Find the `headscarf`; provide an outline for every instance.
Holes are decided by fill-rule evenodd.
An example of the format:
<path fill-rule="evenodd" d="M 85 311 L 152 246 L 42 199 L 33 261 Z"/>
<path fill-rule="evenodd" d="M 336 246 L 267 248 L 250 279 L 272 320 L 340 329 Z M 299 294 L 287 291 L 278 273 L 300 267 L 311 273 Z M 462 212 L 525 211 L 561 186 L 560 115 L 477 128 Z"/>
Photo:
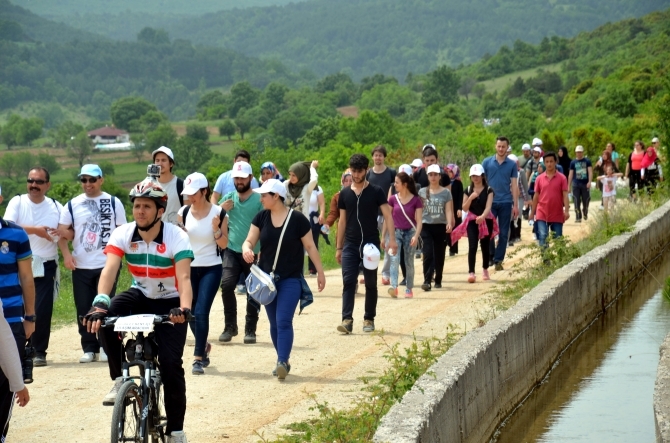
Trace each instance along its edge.
<path fill-rule="evenodd" d="M 297 162 L 290 166 L 289 171 L 295 174 L 299 181 L 295 185 L 289 182 L 288 186 L 288 190 L 290 194 L 293 198 L 298 198 L 301 194 L 304 187 L 309 183 L 310 179 L 310 168 L 311 162 Z"/>
<path fill-rule="evenodd" d="M 271 162 L 266 162 L 262 164 L 260 168 L 261 172 L 261 174 L 264 169 L 269 169 L 272 173 L 274 178 L 283 182 L 284 180 L 283 176 L 281 174 L 276 166 Z"/>
<path fill-rule="evenodd" d="M 561 146 L 558 150 L 563 152 L 563 156 L 558 156 L 558 162 L 561 166 L 563 168 L 564 174 L 565 172 L 570 170 L 571 158 L 569 157 L 568 150 L 565 146 Z"/>
<path fill-rule="evenodd" d="M 647 168 L 653 164 L 655 164 L 654 163 L 658 157 L 656 151 L 653 147 L 648 147 L 646 151 L 645 155 L 642 159 L 641 164 L 641 168 Z"/>
<path fill-rule="evenodd" d="M 454 173 L 454 180 L 461 180 L 460 172 L 460 168 L 455 164 L 448 164 L 447 167 L 449 169 Z"/>
<path fill-rule="evenodd" d="M 341 177 L 341 186 L 343 189 L 344 185 L 344 181 L 347 176 L 352 176 L 351 170 L 348 167 L 343 173 Z"/>

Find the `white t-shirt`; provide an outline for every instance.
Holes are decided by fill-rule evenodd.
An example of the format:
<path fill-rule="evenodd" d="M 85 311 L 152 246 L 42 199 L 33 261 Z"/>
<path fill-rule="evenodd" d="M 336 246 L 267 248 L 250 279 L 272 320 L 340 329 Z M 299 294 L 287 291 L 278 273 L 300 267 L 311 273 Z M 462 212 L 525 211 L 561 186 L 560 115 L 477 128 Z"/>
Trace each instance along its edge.
<path fill-rule="evenodd" d="M 177 183 L 178 177 L 174 176 L 173 179 L 166 183 L 159 183 L 168 196 L 168 200 L 166 210 L 160 220 L 177 225 L 177 214 L 181 206 L 180 200 L 177 191 Z"/>
<path fill-rule="evenodd" d="M 317 186 L 317 188 L 313 190 L 311 196 L 310 195 L 309 209 L 309 213 L 315 212 L 319 213 L 318 196 L 324 193 L 320 186 Z"/>
<path fill-rule="evenodd" d="M 73 254 L 78 269 L 100 269 L 104 267 L 106 260 L 103 251 L 109 240 L 111 234 L 117 227 L 127 222 L 124 208 L 120 200 L 105 193 L 101 195 L 95 198 L 88 198 L 85 194 L 81 194 L 71 200 L 74 222 L 73 221 L 67 203 L 61 212 L 59 223 L 68 226 L 74 225 Z M 112 209 L 111 198 L 115 199 L 115 209 Z"/>
<path fill-rule="evenodd" d="M 600 180 L 603 186 L 602 196 L 605 197 L 616 196 L 616 188 L 617 176 L 611 177 L 604 177 Z"/>
<path fill-rule="evenodd" d="M 60 203 L 47 196 L 41 203 L 36 204 L 31 201 L 27 194 L 22 195 L 13 197 L 8 204 L 4 217 L 4 219 L 14 222 L 21 226 L 46 226 L 50 228 L 57 229 L 63 207 Z M 45 239 L 34 234 L 29 234 L 29 239 L 30 245 L 33 255 L 44 258 L 53 257 L 58 255 L 57 243 Z"/>
<path fill-rule="evenodd" d="M 212 220 L 214 217 L 220 215 L 222 209 L 218 206 L 212 204 L 209 214 L 198 221 L 190 211 L 183 222 L 195 257 L 191 265 L 193 267 L 204 267 L 217 265 L 221 265 L 221 258 L 217 253 L 217 246 L 213 237 Z M 183 217 L 183 213 L 186 206 L 180 208 L 178 214 Z"/>

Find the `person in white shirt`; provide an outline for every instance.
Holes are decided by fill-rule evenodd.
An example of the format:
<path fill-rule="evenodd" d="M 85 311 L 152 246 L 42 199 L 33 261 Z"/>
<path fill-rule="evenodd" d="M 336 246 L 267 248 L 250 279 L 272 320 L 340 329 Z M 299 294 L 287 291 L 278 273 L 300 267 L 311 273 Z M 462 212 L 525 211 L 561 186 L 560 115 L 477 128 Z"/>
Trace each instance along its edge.
<path fill-rule="evenodd" d="M 184 181 L 176 176 L 172 172 L 175 164 L 174 155 L 171 149 L 164 146 L 162 146 L 152 152 L 152 157 L 155 164 L 161 166 L 161 172 L 157 180 L 168 195 L 168 202 L 167 207 L 162 216 L 162 221 L 177 224 L 177 213 L 182 206 L 189 203 L 188 198 L 181 194 L 184 187 Z"/>
<path fill-rule="evenodd" d="M 59 224 L 60 239 L 59 246 L 63 255 L 65 267 L 72 270 L 72 279 L 74 299 L 78 316 L 86 316 L 98 291 L 98 282 L 106 260 L 103 251 L 107 244 L 112 233 L 117 227 L 126 223 L 126 217 L 124 207 L 119 199 L 101 190 L 104 180 L 100 166 L 93 164 L 87 164 L 82 167 L 79 177 L 84 193 L 70 200 L 61 213 Z M 98 360 L 106 361 L 107 356 L 100 352 L 100 344 L 95 334 L 88 333 L 82 324 L 78 322 L 83 354 L 79 363 L 87 363 Z M 71 254 L 66 242 L 72 240 L 73 251 Z M 114 288 L 109 296 L 113 296 Z"/>
<path fill-rule="evenodd" d="M 210 198 L 210 203 L 217 205 L 221 203 L 219 200 L 222 196 L 231 192 L 235 192 L 236 188 L 232 174 L 232 169 L 221 174 L 218 178 L 215 184 L 214 189 Z M 243 162 L 250 163 L 250 155 L 248 151 L 244 150 L 240 150 L 235 154 L 234 163 Z M 259 187 L 258 181 L 252 176 L 251 185 L 251 189 L 255 189 Z"/>
<path fill-rule="evenodd" d="M 309 204 L 309 218 L 313 239 L 318 252 L 318 244 L 321 233 L 321 228 L 324 224 L 325 220 L 325 198 L 323 190 L 319 185 L 311 193 Z M 310 277 L 317 277 L 317 271 L 315 266 L 311 259 L 308 256 L 308 269 Z M 328 238 L 326 235 L 325 239 L 328 243 Z"/>
<path fill-rule="evenodd" d="M 5 220 L 13 221 L 24 229 L 28 235 L 33 256 L 32 266 L 36 293 L 35 307 L 37 319 L 34 333 L 32 337 L 32 344 L 36 352 L 33 362 L 35 366 L 47 366 L 46 356 L 50 337 L 51 321 L 53 313 L 53 305 L 58 293 L 59 279 L 57 239 L 59 239 L 58 228 L 60 217 L 63 207 L 59 202 L 45 195 L 50 188 L 50 175 L 47 169 L 40 167 L 35 167 L 29 171 L 27 179 L 27 194 L 17 195 L 9 201 L 4 217 Z"/>

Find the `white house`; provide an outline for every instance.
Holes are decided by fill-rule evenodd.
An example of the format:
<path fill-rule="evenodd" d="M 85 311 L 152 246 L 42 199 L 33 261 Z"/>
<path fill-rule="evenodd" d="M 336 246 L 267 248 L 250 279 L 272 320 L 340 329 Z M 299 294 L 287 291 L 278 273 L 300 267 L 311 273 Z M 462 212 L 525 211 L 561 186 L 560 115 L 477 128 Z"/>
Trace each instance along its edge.
<path fill-rule="evenodd" d="M 105 127 L 99 128 L 89 132 L 87 134 L 91 139 L 95 145 L 102 144 L 129 143 L 130 141 L 130 137 L 129 133 L 123 130 L 112 127 L 107 126 Z"/>

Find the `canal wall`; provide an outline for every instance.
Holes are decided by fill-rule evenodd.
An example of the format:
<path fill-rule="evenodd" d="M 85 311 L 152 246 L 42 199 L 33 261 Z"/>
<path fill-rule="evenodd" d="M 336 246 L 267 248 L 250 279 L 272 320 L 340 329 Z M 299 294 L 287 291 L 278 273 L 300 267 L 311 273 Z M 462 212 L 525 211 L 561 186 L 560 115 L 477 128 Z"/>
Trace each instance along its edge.
<path fill-rule="evenodd" d="M 660 348 L 660 359 L 657 371 L 653 400 L 653 404 L 655 420 L 656 440 L 657 443 L 670 443 L 670 334 L 668 334 Z"/>
<path fill-rule="evenodd" d="M 471 331 L 438 360 L 404 397 L 383 418 L 374 437 L 376 443 L 482 442 L 489 440 L 497 427 L 544 377 L 570 342 L 593 321 L 635 275 L 656 257 L 670 241 L 670 201 L 637 223 L 633 231 L 616 237 L 548 276 L 544 282 L 522 297 L 516 305 L 482 327 Z"/>

